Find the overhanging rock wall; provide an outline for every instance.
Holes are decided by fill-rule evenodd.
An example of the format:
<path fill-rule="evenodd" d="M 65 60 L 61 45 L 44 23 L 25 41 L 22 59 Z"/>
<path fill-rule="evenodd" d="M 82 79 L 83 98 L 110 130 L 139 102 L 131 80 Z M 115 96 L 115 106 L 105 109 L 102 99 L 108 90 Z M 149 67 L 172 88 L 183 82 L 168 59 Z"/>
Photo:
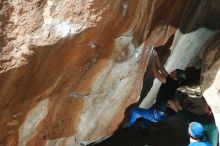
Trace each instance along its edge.
<path fill-rule="evenodd" d="M 220 21 L 219 17 L 220 13 L 218 9 L 219 3 L 215 2 L 216 6 L 213 7 L 212 2 L 200 1 L 191 1 L 188 2 L 184 12 L 181 20 L 180 25 L 175 34 L 174 40 L 170 48 L 171 52 L 170 55 L 165 64 L 166 69 L 170 72 L 176 69 L 184 69 L 188 66 L 197 66 L 199 63 L 201 67 L 201 62 L 202 57 L 200 55 L 203 49 L 203 46 L 209 38 L 213 37 L 220 29 Z M 151 105 L 154 101 L 158 90 L 161 83 L 156 79 L 150 91 L 141 105 L 143 107 L 147 107 Z"/>
<path fill-rule="evenodd" d="M 0 145 L 15 146 L 72 146 L 89 143 L 111 135 L 123 119 L 125 109 L 132 103 L 138 100 L 142 86 L 143 78 L 149 56 L 148 45 L 152 45 L 159 46 L 165 44 L 171 35 L 175 33 L 180 26 L 181 19 L 185 12 L 192 12 L 187 10 L 193 8 L 198 15 L 201 11 L 200 7 L 194 8 L 192 6 L 202 4 L 211 8 L 216 15 L 217 1 L 208 2 L 204 1 L 195 1 L 194 5 L 187 1 L 177 0 L 172 0 L 168 1 L 162 0 L 101 0 L 61 0 L 9 1 L 3 0 L 0 4 L 1 11 L 0 36 L 0 83 L 0 113 L 1 117 L 0 122 Z M 196 23 L 187 19 L 184 22 Z M 191 29 L 182 33 L 190 33 Z"/>
<path fill-rule="evenodd" d="M 170 47 L 171 53 L 165 65 L 166 68 L 169 72 L 177 68 L 184 69 L 189 66 L 202 66 L 203 73 L 202 71 L 201 85 L 203 89 L 203 95 L 212 109 L 218 129 L 220 129 L 219 110 L 220 105 L 219 85 L 219 63 L 218 61 L 220 57 L 219 48 L 219 41 L 220 17 L 219 2 L 215 1 L 192 1 L 188 3 L 182 18 L 180 26 L 176 32 L 172 46 Z M 157 94 L 159 87 L 161 83 L 157 80 L 155 80 L 152 87 L 141 104 L 140 107 L 149 107 L 155 102 L 155 98 Z"/>
<path fill-rule="evenodd" d="M 201 76 L 202 84 L 201 86 L 203 91 L 203 95 L 207 102 L 211 108 L 213 112 L 215 119 L 216 124 L 218 128 L 219 131 L 220 129 L 220 105 L 219 107 L 220 99 L 220 33 L 217 33 L 216 35 L 209 39 L 205 45 L 204 45 L 202 54 L 201 55 L 202 59 L 203 57 L 202 73 L 202 78 Z"/>

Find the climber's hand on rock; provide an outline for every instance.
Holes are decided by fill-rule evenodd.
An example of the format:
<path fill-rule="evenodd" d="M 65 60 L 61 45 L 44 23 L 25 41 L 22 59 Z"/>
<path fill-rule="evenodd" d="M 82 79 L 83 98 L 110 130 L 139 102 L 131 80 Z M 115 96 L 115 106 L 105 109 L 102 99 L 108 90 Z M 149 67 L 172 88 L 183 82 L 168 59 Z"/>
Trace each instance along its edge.
<path fill-rule="evenodd" d="M 174 99 L 174 102 L 176 106 L 178 109 L 178 111 L 181 111 L 182 110 L 182 106 L 180 105 L 180 101 L 178 99 Z"/>
<path fill-rule="evenodd" d="M 154 48 L 153 50 L 153 55 L 156 56 L 157 56 L 157 52 Z"/>
<path fill-rule="evenodd" d="M 174 102 L 175 101 L 169 100 L 167 102 L 167 106 L 174 110 L 176 112 L 178 112 L 178 108 Z"/>

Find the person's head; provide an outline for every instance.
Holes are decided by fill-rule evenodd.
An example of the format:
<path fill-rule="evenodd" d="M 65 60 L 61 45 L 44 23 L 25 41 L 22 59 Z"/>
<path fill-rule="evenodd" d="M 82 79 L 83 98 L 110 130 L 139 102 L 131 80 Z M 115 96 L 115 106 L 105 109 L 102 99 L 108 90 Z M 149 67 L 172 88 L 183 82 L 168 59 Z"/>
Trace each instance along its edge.
<path fill-rule="evenodd" d="M 192 122 L 189 124 L 188 131 L 189 135 L 193 138 L 196 139 L 200 139 L 204 136 L 205 132 L 204 128 L 200 123 L 196 122 Z"/>
<path fill-rule="evenodd" d="M 198 69 L 194 67 L 188 67 L 185 69 L 186 79 L 184 82 L 186 85 L 199 85 L 200 83 L 201 68 L 199 69 Z"/>
<path fill-rule="evenodd" d="M 186 81 L 186 76 L 185 71 L 180 69 L 177 69 L 173 71 L 170 73 L 170 75 L 173 79 L 178 80 L 181 84 L 185 79 Z"/>

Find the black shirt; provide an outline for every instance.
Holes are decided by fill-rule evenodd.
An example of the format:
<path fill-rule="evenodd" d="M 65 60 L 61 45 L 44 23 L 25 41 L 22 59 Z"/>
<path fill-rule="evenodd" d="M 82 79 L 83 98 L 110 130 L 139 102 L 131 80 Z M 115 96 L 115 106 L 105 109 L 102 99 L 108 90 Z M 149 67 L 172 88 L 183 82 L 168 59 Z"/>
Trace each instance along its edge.
<path fill-rule="evenodd" d="M 178 81 L 173 79 L 172 77 L 168 76 L 166 78 L 166 83 L 162 83 L 159 89 L 159 91 L 157 95 L 157 99 L 155 105 L 156 107 L 165 112 L 168 114 L 172 114 L 176 112 L 171 109 L 172 108 L 167 107 L 167 101 L 169 100 L 173 100 L 174 96 L 176 91 L 179 86 L 179 85 Z"/>

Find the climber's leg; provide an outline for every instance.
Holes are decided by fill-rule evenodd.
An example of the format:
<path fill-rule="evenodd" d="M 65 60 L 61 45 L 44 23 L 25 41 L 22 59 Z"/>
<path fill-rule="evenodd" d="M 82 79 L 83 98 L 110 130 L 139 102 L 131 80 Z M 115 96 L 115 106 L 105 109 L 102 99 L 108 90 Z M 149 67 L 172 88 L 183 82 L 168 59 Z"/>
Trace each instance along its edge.
<path fill-rule="evenodd" d="M 139 117 L 144 117 L 142 118 L 147 119 L 154 122 L 158 122 L 164 119 L 165 115 L 165 113 L 156 109 L 155 107 L 152 107 L 148 109 L 139 108 L 137 107 L 133 107 L 131 110 L 131 111 L 128 121 L 130 125 L 133 125 L 135 122 Z"/>

